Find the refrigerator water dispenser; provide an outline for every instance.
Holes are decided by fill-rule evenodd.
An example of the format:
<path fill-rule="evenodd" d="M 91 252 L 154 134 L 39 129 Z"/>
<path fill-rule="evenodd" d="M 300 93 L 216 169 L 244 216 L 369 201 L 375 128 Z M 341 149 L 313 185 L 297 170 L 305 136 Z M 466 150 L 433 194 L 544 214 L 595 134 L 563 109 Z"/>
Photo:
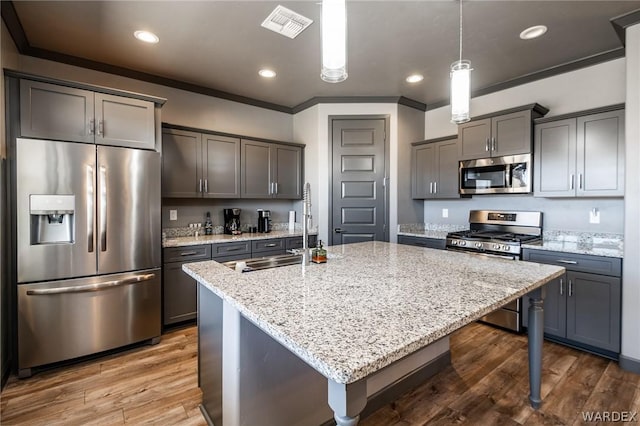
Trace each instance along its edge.
<path fill-rule="evenodd" d="M 46 244 L 74 244 L 74 229 L 75 199 L 75 195 L 30 195 L 30 210 L 31 245 Z"/>

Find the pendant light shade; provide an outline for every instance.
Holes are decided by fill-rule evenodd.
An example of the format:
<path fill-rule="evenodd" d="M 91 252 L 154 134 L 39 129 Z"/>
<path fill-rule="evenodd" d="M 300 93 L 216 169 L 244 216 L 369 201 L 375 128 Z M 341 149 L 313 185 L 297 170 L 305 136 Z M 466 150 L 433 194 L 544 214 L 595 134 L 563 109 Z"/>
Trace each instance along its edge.
<path fill-rule="evenodd" d="M 346 44 L 346 9 L 345 0 L 322 0 L 322 62 L 321 79 L 327 82 L 336 83 L 344 81 L 347 77 Z"/>
<path fill-rule="evenodd" d="M 451 96 L 450 100 L 451 106 L 451 122 L 457 124 L 465 123 L 470 120 L 470 73 L 472 69 L 470 61 L 462 59 L 462 0 L 459 0 L 460 10 L 459 19 L 460 17 L 459 38 L 459 60 L 453 63 L 450 70 L 451 88 Z"/>
<path fill-rule="evenodd" d="M 471 65 L 469 60 L 460 60 L 455 62 L 451 66 L 451 71 L 450 75 L 451 81 L 451 122 L 458 124 L 466 122 L 470 120 L 470 79 Z"/>

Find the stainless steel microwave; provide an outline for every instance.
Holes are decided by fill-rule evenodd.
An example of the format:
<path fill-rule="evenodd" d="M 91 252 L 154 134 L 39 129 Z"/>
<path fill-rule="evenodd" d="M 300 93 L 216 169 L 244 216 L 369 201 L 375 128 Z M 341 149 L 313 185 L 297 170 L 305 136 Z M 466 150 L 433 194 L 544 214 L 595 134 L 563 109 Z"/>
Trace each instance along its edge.
<path fill-rule="evenodd" d="M 463 161 L 459 161 L 459 174 L 460 194 L 490 194 L 507 193 L 511 194 L 522 193 L 530 193 L 532 188 L 531 175 L 532 168 L 531 159 L 531 154 L 523 154 L 519 155 L 478 159 Z"/>

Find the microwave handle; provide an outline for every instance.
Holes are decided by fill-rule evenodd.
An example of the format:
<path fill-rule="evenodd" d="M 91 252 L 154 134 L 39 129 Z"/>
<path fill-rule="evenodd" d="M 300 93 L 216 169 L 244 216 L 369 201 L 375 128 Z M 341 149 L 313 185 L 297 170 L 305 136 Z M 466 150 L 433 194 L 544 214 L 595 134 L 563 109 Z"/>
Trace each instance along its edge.
<path fill-rule="evenodd" d="M 513 164 L 507 164 L 505 168 L 505 188 L 510 188 L 512 184 L 512 172 Z"/>

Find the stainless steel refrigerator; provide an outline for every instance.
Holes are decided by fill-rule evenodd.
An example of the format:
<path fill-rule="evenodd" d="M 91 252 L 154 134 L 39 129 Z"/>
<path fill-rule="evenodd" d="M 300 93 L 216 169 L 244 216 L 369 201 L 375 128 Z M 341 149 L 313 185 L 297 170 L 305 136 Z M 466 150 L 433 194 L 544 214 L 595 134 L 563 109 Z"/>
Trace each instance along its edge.
<path fill-rule="evenodd" d="M 156 341 L 161 332 L 161 268 L 160 181 L 160 154 L 153 151 L 77 143 L 19 138 L 16 144 L 16 208 L 18 335 L 18 370 L 20 377 L 29 376 L 33 367 L 96 353 L 149 339 Z"/>

